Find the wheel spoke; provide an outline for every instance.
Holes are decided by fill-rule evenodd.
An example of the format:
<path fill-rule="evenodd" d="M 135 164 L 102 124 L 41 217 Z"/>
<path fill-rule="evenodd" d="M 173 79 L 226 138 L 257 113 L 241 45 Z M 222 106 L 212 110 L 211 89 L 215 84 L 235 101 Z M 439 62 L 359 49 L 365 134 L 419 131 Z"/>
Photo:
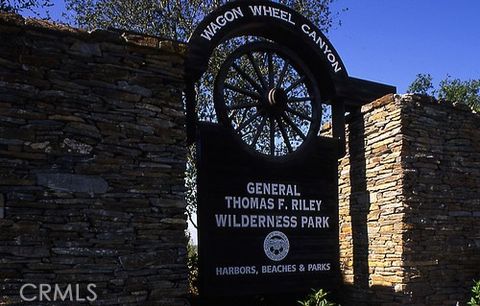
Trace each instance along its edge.
<path fill-rule="evenodd" d="M 287 71 L 287 69 L 289 65 L 288 61 L 285 60 L 284 63 L 283 67 L 280 74 L 276 87 L 280 88 L 281 84 L 282 84 Z"/>
<path fill-rule="evenodd" d="M 255 146 L 263 130 L 267 120 L 267 116 L 263 116 L 262 120 L 260 124 L 257 129 L 258 129 L 255 135 L 251 145 L 254 146 Z"/>
<path fill-rule="evenodd" d="M 296 115 L 301 118 L 312 122 L 313 120 L 313 118 L 298 111 L 291 108 L 287 106 L 286 110 L 291 113 Z"/>
<path fill-rule="evenodd" d="M 291 153 L 293 150 L 290 143 L 288 135 L 286 131 L 286 129 L 281 119 L 282 118 L 277 118 L 278 123 L 279 127 L 280 130 L 285 143 L 289 152 Z"/>
<path fill-rule="evenodd" d="M 315 137 L 311 131 L 314 120 L 320 119 L 321 110 L 317 117 L 317 106 L 315 102 L 320 98 L 308 88 L 312 81 L 308 73 L 309 69 L 302 61 L 296 61 L 296 57 L 290 57 L 288 53 L 284 54 L 275 43 L 265 42 L 258 42 L 242 46 L 229 55 L 220 68 L 220 72 L 214 84 L 214 101 L 220 122 L 227 123 L 233 131 L 249 149 L 273 157 L 281 157 L 294 152 L 302 142 L 308 141 L 310 137 Z"/>
<path fill-rule="evenodd" d="M 240 68 L 237 64 L 233 63 L 232 65 L 234 68 L 242 77 L 244 79 L 251 84 L 253 88 L 259 92 L 262 92 L 262 87 L 249 76 L 244 70 Z"/>
<path fill-rule="evenodd" d="M 270 122 L 270 154 L 273 156 L 275 153 L 275 121 L 273 117 L 271 117 L 269 118 Z"/>
<path fill-rule="evenodd" d="M 267 53 L 268 69 L 269 84 L 269 88 L 272 88 L 274 85 L 274 78 L 273 56 L 271 52 Z"/>
<path fill-rule="evenodd" d="M 312 101 L 312 98 L 310 97 L 298 97 L 296 98 L 292 98 L 288 99 L 288 103 L 296 103 L 301 102 Z"/>
<path fill-rule="evenodd" d="M 287 124 L 305 141 L 306 140 L 306 136 L 303 133 L 288 116 L 289 115 L 283 114 L 282 116 Z"/>
<path fill-rule="evenodd" d="M 237 132 L 241 131 L 241 130 L 247 126 L 252 122 L 258 117 L 261 115 L 259 113 L 255 113 L 255 114 L 238 126 L 235 130 Z"/>
<path fill-rule="evenodd" d="M 261 83 L 263 88 L 267 90 L 268 86 L 261 72 L 259 67 L 254 58 L 251 52 L 250 52 L 246 54 L 248 55 L 247 56 L 257 75 L 257 76 Z"/>
<path fill-rule="evenodd" d="M 242 94 L 250 97 L 254 99 L 258 100 L 261 98 L 259 94 L 255 92 L 242 88 L 226 83 L 225 82 L 224 87 L 231 90 Z"/>
<path fill-rule="evenodd" d="M 302 83 L 305 78 L 305 76 L 303 76 L 301 77 L 290 85 L 286 90 L 285 88 L 285 93 L 287 93 Z"/>

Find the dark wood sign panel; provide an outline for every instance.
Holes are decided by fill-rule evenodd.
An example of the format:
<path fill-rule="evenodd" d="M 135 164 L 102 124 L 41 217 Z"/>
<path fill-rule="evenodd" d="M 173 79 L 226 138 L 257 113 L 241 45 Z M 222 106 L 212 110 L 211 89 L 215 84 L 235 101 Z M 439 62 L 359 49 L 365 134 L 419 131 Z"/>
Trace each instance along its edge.
<path fill-rule="evenodd" d="M 197 143 L 197 191 L 198 203 L 200 296 L 206 305 L 225 304 L 252 305 L 249 301 L 254 295 L 273 299 L 272 305 L 292 305 L 312 289 L 339 289 L 340 277 L 339 260 L 337 164 L 345 149 L 345 111 L 356 111 L 360 105 L 395 91 L 394 87 L 349 77 L 347 71 L 334 47 L 315 25 L 292 9 L 277 3 L 264 0 L 229 1 L 206 17 L 194 31 L 189 41 L 186 63 L 186 98 L 188 143 Z M 217 69 L 212 96 L 218 124 L 198 122 L 195 85 L 206 72 L 214 49 L 226 41 L 232 43 L 232 48 Z M 318 136 L 324 115 L 331 116 L 332 139 Z"/>
<path fill-rule="evenodd" d="M 339 274 L 337 175 L 337 140 L 318 137 L 316 144 L 301 152 L 301 156 L 291 161 L 269 161 L 243 150 L 229 130 L 217 124 L 200 124 L 198 132 L 198 210 L 200 271 L 201 279 L 200 289 L 203 296 L 227 296 L 273 294 L 282 294 L 290 292 L 306 292 L 313 288 L 331 288 L 338 284 Z"/>

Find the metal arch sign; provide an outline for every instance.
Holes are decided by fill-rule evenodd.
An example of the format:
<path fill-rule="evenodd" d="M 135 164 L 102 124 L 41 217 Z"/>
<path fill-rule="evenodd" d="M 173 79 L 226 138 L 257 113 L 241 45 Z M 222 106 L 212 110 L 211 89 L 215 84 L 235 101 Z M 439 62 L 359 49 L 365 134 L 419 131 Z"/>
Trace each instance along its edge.
<path fill-rule="evenodd" d="M 330 72 L 341 77 L 347 77 L 347 71 L 334 47 L 320 30 L 311 22 L 303 16 L 291 9 L 280 4 L 267 1 L 236 1 L 230 2 L 215 11 L 202 21 L 192 35 L 190 40 L 190 44 L 196 46 L 196 50 L 192 50 L 195 54 L 191 54 L 202 61 L 209 58 L 211 52 L 222 40 L 233 35 L 237 35 L 247 33 L 251 34 L 256 32 L 268 38 L 273 38 L 277 41 L 285 40 L 279 34 L 283 35 L 287 33 L 290 41 L 294 37 L 303 42 L 308 42 L 310 46 L 323 61 L 330 68 Z M 196 67 L 195 63 L 191 63 Z"/>
<path fill-rule="evenodd" d="M 315 65 L 320 65 L 319 70 L 327 70 L 332 76 L 343 78 L 347 77 L 347 71 L 340 57 L 333 46 L 321 31 L 310 21 L 295 11 L 281 4 L 260 0 L 252 1 L 232 1 L 216 10 L 206 17 L 196 28 L 189 41 L 190 50 L 187 59 L 187 72 L 194 81 L 205 71 L 208 60 L 214 48 L 226 39 L 231 37 L 249 34 L 262 36 L 298 50 L 301 56 L 308 56 Z"/>
<path fill-rule="evenodd" d="M 194 83 L 198 81 L 207 69 L 209 60 L 214 49 L 225 40 L 244 35 L 257 35 L 274 41 L 297 52 L 300 57 L 308 59 L 308 63 L 322 91 L 323 98 L 331 100 L 334 106 L 339 108 L 333 110 L 334 117 L 345 110 L 350 111 L 363 104 L 383 95 L 396 92 L 395 87 L 354 78 L 348 76 L 347 70 L 335 48 L 322 32 L 309 20 L 297 12 L 281 4 L 263 0 L 239 0 L 229 2 L 211 13 L 203 19 L 193 32 L 189 40 L 185 66 L 185 73 L 187 81 L 186 97 L 187 119 L 187 131 L 188 143 L 194 143 L 196 122 L 197 120 Z M 342 118 L 337 127 L 344 125 Z M 343 134 L 342 128 L 338 134 Z"/>
<path fill-rule="evenodd" d="M 312 288 L 336 289 L 341 281 L 339 261 L 337 163 L 343 149 L 345 106 L 353 108 L 372 99 L 394 91 L 393 87 L 348 77 L 347 71 L 334 47 L 315 25 L 293 10 L 280 4 L 261 0 L 229 2 L 206 17 L 199 25 L 190 38 L 186 62 L 187 90 L 187 122 L 190 140 L 194 139 L 197 144 L 197 188 L 199 239 L 199 287 L 202 298 L 211 298 L 266 295 L 281 296 L 307 293 Z M 267 41 L 248 43 L 232 51 L 221 65 L 215 79 L 213 98 L 218 123 L 199 122 L 196 118 L 194 84 L 205 72 L 214 49 L 226 40 L 244 35 L 264 37 Z M 322 103 L 332 104 L 333 126 L 333 138 L 318 137 L 321 118 Z"/>

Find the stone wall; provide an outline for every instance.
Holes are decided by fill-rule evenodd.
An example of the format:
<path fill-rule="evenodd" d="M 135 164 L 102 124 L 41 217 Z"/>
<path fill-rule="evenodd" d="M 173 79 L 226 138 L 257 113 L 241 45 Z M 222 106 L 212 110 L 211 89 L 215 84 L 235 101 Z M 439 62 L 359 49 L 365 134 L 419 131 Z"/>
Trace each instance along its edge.
<path fill-rule="evenodd" d="M 129 304 L 184 305 L 187 286 L 184 185 L 184 174 L 186 157 L 183 107 L 181 97 L 183 86 L 183 46 L 173 42 L 117 32 L 95 31 L 91 33 L 10 15 L 0 15 L 0 305 L 19 302 L 19 290 L 23 283 L 61 285 L 80 284 L 80 297 L 85 299 L 87 283 L 96 284 L 97 305 L 112 305 Z M 26 297 L 38 296 L 38 290 L 26 290 Z"/>
<path fill-rule="evenodd" d="M 406 212 L 404 223 L 407 230 L 404 235 L 404 260 L 406 284 L 405 291 L 411 293 L 411 299 L 414 305 L 455 305 L 456 300 L 465 306 L 474 280 L 480 280 L 480 114 L 472 114 L 469 108 L 460 103 L 455 108 L 447 104 L 439 105 L 432 101 L 411 97 L 404 100 L 407 106 L 404 111 L 404 160 Z"/>
<path fill-rule="evenodd" d="M 358 113 L 350 114 L 347 155 L 341 160 L 339 170 L 341 263 L 348 292 L 344 305 L 455 305 L 457 301 L 465 306 L 474 279 L 480 278 L 480 115 L 473 113 L 462 104 L 440 103 L 429 98 L 408 95 L 404 96 L 387 96 L 364 106 Z"/>

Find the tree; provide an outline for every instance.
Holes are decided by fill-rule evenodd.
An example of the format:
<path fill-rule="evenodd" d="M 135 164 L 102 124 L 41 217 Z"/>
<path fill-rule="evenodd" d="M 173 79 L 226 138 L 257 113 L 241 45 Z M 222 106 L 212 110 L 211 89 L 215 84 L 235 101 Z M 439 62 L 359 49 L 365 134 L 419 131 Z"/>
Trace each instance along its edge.
<path fill-rule="evenodd" d="M 429 74 L 418 74 L 415 80 L 411 84 L 408 89 L 408 92 L 433 96 L 439 99 L 455 102 L 464 103 L 476 112 L 480 112 L 480 79 L 475 80 L 475 79 L 464 81 L 457 79 L 453 79 L 449 76 L 440 81 L 438 90 L 433 86 L 433 77 Z"/>
<path fill-rule="evenodd" d="M 474 80 L 462 81 L 458 79 L 454 79 L 446 78 L 440 82 L 440 89 L 438 95 L 439 98 L 449 101 L 465 103 L 473 110 L 480 113 L 480 80 Z"/>
<path fill-rule="evenodd" d="M 211 11 L 227 2 L 226 0 L 94 0 L 66 0 L 67 9 L 73 12 L 71 22 L 78 26 L 91 30 L 95 28 L 119 28 L 172 39 L 187 41 L 196 24 L 204 18 Z M 241 37 L 224 42 L 214 52 L 208 69 L 197 86 L 197 112 L 200 119 L 215 122 L 216 118 L 212 103 L 213 86 L 217 70 L 229 52 L 249 41 L 255 40 L 251 37 Z M 339 24 L 338 13 L 334 13 L 331 9 L 331 5 L 335 0 L 279 0 L 277 1 L 294 9 L 308 18 L 318 26 L 326 34 L 335 24 Z M 196 227 L 193 216 L 196 212 L 196 169 L 194 165 L 194 148 L 190 148 L 188 158 L 186 177 L 186 184 L 187 190 L 186 197 L 188 217 Z"/>
<path fill-rule="evenodd" d="M 7 12 L 17 13 L 21 13 L 25 11 L 29 11 L 33 13 L 38 17 L 40 16 L 36 11 L 36 9 L 49 7 L 53 5 L 51 0 L 0 0 L 0 11 Z M 48 11 L 47 13 L 47 19 L 48 17 Z"/>
<path fill-rule="evenodd" d="M 78 26 L 88 29 L 114 27 L 112 28 L 126 29 L 146 34 L 161 36 L 168 38 L 186 41 L 198 22 L 207 14 L 228 1 L 224 0 L 100 0 L 65 0 L 67 9 L 73 13 L 72 22 Z M 303 14 L 318 26 L 325 34 L 338 20 L 330 8 L 334 0 L 279 0 L 277 1 L 294 9 Z"/>
<path fill-rule="evenodd" d="M 423 95 L 427 95 L 434 96 L 435 91 L 434 89 L 432 76 L 429 74 L 417 74 L 416 79 L 409 85 L 408 90 L 407 88 L 408 93 L 414 93 Z"/>

